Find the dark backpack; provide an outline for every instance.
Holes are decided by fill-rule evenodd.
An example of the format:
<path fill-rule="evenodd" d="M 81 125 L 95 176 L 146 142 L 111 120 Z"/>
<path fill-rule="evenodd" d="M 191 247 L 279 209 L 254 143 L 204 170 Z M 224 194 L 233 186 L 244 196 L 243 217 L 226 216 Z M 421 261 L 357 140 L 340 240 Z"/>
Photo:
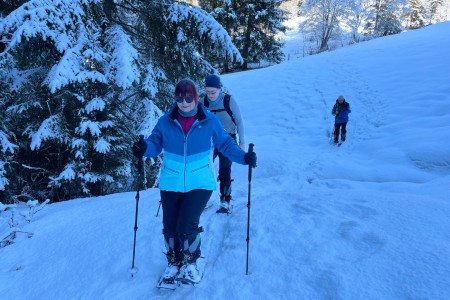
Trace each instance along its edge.
<path fill-rule="evenodd" d="M 223 100 L 224 102 L 224 109 L 209 110 L 214 113 L 215 113 L 223 111 L 226 111 L 231 118 L 234 124 L 236 125 L 235 119 L 234 119 L 232 111 L 230 107 L 230 101 L 231 95 L 227 94 L 226 93 Z M 205 107 L 209 108 L 209 102 L 206 95 L 205 95 L 204 99 L 204 103 Z"/>

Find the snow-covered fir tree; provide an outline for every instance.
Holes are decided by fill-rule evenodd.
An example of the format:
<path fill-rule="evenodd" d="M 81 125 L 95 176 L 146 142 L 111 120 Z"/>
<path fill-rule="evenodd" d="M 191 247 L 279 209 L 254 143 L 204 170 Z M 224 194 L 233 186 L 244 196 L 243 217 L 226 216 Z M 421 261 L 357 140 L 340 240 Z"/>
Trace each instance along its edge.
<path fill-rule="evenodd" d="M 13 200 L 20 198 L 61 200 L 85 194 L 98 195 L 118 190 L 127 182 L 125 174 L 130 173 L 129 156 L 123 150 L 128 147 L 131 140 L 122 138 L 131 133 L 126 122 L 119 113 L 121 104 L 115 91 L 127 88 L 139 81 L 136 50 L 131 46 L 129 37 L 117 26 L 101 26 L 104 18 L 100 1 L 71 1 L 65 0 L 43 1 L 29 1 L 17 8 L 4 18 L 0 24 L 0 33 L 7 49 L 0 55 L 0 62 L 4 70 L 2 77 L 8 84 L 9 96 L 5 98 L 9 134 L 13 137 L 11 142 L 18 146 L 7 171 L 9 182 L 7 197 Z"/>
<path fill-rule="evenodd" d="M 236 14 L 236 2 L 231 0 L 214 0 L 210 1 L 199 1 L 199 5 L 206 11 L 208 11 L 215 20 L 220 23 L 223 27 L 230 35 L 233 39 L 238 35 L 239 29 L 238 17 Z M 230 64 L 226 58 L 218 62 L 218 67 L 225 72 L 229 72 L 233 68 Z M 238 63 L 237 66 L 241 66 Z"/>
<path fill-rule="evenodd" d="M 207 74 L 215 72 L 214 64 L 218 61 L 222 61 L 225 57 L 231 62 L 241 62 L 242 58 L 226 30 L 210 15 L 200 8 L 184 2 L 170 1 L 138 0 L 136 1 L 115 1 L 116 8 L 113 22 L 121 24 L 126 20 L 123 28 L 130 34 L 139 52 L 140 61 L 145 66 L 144 77 L 147 79 L 143 82 L 151 83 L 152 87 L 146 86 L 142 87 L 146 90 L 156 92 L 152 95 L 157 98 L 158 105 L 164 109 L 172 102 L 173 89 L 174 83 L 185 77 L 189 77 L 197 82 L 201 82 Z M 159 105 L 166 102 L 164 107 Z"/>
<path fill-rule="evenodd" d="M 200 6 L 213 15 L 215 19 L 225 27 L 232 37 L 234 42 L 245 60 L 241 69 L 247 69 L 249 64 L 256 64 L 264 62 L 278 63 L 282 61 L 283 55 L 281 50 L 283 43 L 277 39 L 277 34 L 281 32 L 285 32 L 287 27 L 282 24 L 287 18 L 290 12 L 279 7 L 287 0 L 265 0 L 251 1 L 217 0 L 215 1 L 199 1 Z M 226 69 L 229 67 L 221 65 Z"/>
<path fill-rule="evenodd" d="M 88 195 L 98 195 L 129 189 L 133 178 L 133 158 L 130 152 L 130 144 L 140 134 L 149 134 L 157 118 L 172 103 L 173 87 L 178 80 L 186 76 L 199 81 L 208 73 L 215 71 L 212 63 L 204 58 L 214 52 L 217 57 L 227 57 L 231 60 L 241 60 L 239 52 L 224 29 L 208 14 L 199 8 L 173 1 L 33 0 L 9 6 L 10 13 L 2 15 L 0 22 L 0 38 L 5 47 L 0 54 L 1 78 L 0 105 L 6 116 L 0 123 L 1 156 L 0 161 L 0 191 L 3 201 L 13 201 L 31 199 L 46 199 L 59 200 Z"/>
<path fill-rule="evenodd" d="M 289 12 L 278 7 L 285 1 L 283 0 L 260 0 L 258 1 L 238 1 L 237 13 L 240 26 L 239 30 L 240 34 L 236 36 L 234 40 L 244 59 L 244 63 L 241 69 L 246 70 L 249 64 L 257 64 L 263 62 L 277 63 L 281 62 L 283 58 L 283 54 L 282 50 L 283 42 L 276 38 L 280 32 L 285 32 L 287 28 L 282 23 L 288 19 Z"/>
<path fill-rule="evenodd" d="M 424 26 L 426 24 L 425 15 L 425 9 L 422 4 L 422 1 L 418 0 L 409 0 L 409 9 L 410 9 L 407 13 L 407 28 L 414 29 L 420 28 Z"/>
<path fill-rule="evenodd" d="M 376 36 L 384 36 L 399 33 L 404 29 L 405 25 L 405 17 L 407 13 L 408 9 L 408 0 L 377 0 L 372 3 L 370 10 L 371 13 L 366 23 L 365 29 L 367 33 Z"/>

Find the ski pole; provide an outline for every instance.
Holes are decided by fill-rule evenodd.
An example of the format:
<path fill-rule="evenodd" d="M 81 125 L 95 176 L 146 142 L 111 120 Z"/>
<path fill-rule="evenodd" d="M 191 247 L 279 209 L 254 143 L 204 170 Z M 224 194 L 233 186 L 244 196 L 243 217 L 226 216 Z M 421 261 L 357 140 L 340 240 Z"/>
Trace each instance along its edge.
<path fill-rule="evenodd" d="M 134 232 L 134 238 L 133 253 L 131 271 L 131 276 L 134 277 L 134 275 L 137 271 L 134 266 L 135 264 L 135 257 L 136 241 L 136 237 L 138 226 L 137 227 L 138 215 L 138 206 L 140 195 L 140 189 L 141 185 L 143 182 L 143 159 L 141 156 L 138 160 L 137 168 L 138 170 L 138 177 L 137 192 L 135 197 L 136 201 L 135 217 Z M 144 136 L 140 134 L 140 141 L 144 141 Z"/>
<path fill-rule="evenodd" d="M 161 206 L 161 199 L 159 202 L 158 210 L 157 211 L 157 215 L 156 213 L 155 217 L 158 217 Z"/>
<path fill-rule="evenodd" d="M 250 232 L 250 217 L 251 197 L 251 187 L 252 171 L 252 167 L 253 166 L 249 165 L 248 176 L 248 201 L 247 205 L 248 211 L 247 230 L 247 240 L 246 238 L 247 245 L 246 264 L 246 275 L 248 275 L 248 266 L 249 252 Z M 252 154 L 253 150 L 254 144 L 250 143 L 248 152 Z"/>

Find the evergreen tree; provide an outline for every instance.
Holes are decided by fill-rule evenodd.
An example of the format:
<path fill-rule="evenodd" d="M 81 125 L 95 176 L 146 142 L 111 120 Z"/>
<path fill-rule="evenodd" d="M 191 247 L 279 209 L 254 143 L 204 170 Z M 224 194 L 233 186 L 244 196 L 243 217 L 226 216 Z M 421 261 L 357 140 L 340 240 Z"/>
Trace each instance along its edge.
<path fill-rule="evenodd" d="M 422 28 L 425 24 L 425 20 L 424 15 L 425 11 L 420 0 L 409 0 L 409 12 L 407 13 L 408 21 L 408 28 L 413 29 Z"/>
<path fill-rule="evenodd" d="M 136 1 L 123 1 L 118 4 L 117 16 L 118 20 L 131 19 L 124 28 L 133 38 L 139 52 L 142 62 L 152 79 L 147 81 L 156 84 L 152 89 L 159 92 L 155 95 L 158 100 L 158 105 L 163 102 L 172 103 L 173 87 L 178 80 L 185 77 L 189 77 L 195 81 L 202 81 L 207 74 L 215 72 L 215 65 L 226 57 L 230 62 L 243 60 L 240 54 L 233 44 L 230 37 L 224 28 L 210 15 L 198 7 L 185 3 L 170 1 L 140 0 Z M 161 108 L 167 109 L 167 105 Z"/>
<path fill-rule="evenodd" d="M 282 61 L 283 57 L 282 49 L 283 43 L 277 38 L 277 34 L 281 32 L 285 32 L 287 28 L 282 24 L 287 18 L 289 12 L 280 8 L 280 5 L 287 0 L 268 0 L 246 1 L 223 0 L 221 1 L 199 1 L 200 6 L 209 12 L 227 29 L 233 40 L 243 57 L 244 61 L 242 68 L 244 70 L 248 69 L 248 64 L 265 62 L 278 63 Z"/>
<path fill-rule="evenodd" d="M 60 200 L 83 195 L 99 195 L 115 191 L 126 181 L 125 170 L 129 169 L 129 157 L 122 150 L 130 144 L 130 139 L 123 139 L 125 126 L 116 109 L 120 104 L 115 93 L 115 89 L 125 89 L 139 80 L 136 62 L 136 51 L 130 46 L 129 39 L 119 27 L 102 27 L 103 13 L 98 1 L 72 1 L 68 0 L 50 1 L 43 0 L 26 2 L 6 16 L 0 24 L 0 33 L 7 49 L 0 55 L 0 61 L 5 71 L 1 78 L 9 83 L 3 91 L 12 90 L 11 94 L 3 98 L 8 116 L 7 132 L 18 146 L 15 150 L 8 176 L 10 185 L 8 196 L 11 200 L 44 199 Z"/>
<path fill-rule="evenodd" d="M 205 1 L 200 0 L 199 3 L 200 7 L 206 11 L 208 11 L 213 18 L 219 23 L 220 23 L 232 38 L 233 42 L 235 41 L 235 38 L 238 34 L 239 30 L 239 26 L 238 17 L 236 14 L 237 8 L 236 6 L 237 2 L 230 0 L 219 0 Z M 240 67 L 240 64 L 236 64 L 235 66 L 230 66 L 228 57 L 226 57 L 217 62 L 217 67 L 221 69 L 225 72 L 229 72 L 232 68 L 236 67 Z M 215 47 L 212 44 L 211 47 Z"/>
<path fill-rule="evenodd" d="M 6 114 L 0 125 L 0 196 L 8 201 L 50 198 L 55 201 L 88 195 L 99 195 L 129 189 L 133 170 L 130 146 L 139 133 L 148 135 L 158 118 L 173 102 L 173 87 L 178 80 L 187 76 L 199 81 L 207 74 L 215 71 L 212 63 L 205 58 L 215 56 L 221 58 L 242 59 L 228 34 L 212 17 L 197 7 L 172 1 L 68 0 L 33 0 L 11 8 L 0 20 L 0 39 L 5 48 L 0 54 L 0 107 Z M 153 166 L 154 174 L 158 171 L 158 158 Z"/>
<path fill-rule="evenodd" d="M 368 19 L 366 26 L 366 30 L 371 34 L 375 36 L 384 36 L 398 33 L 402 31 L 404 26 L 403 25 L 404 16 L 406 15 L 406 9 L 408 4 L 406 0 L 376 0 L 371 7 L 371 15 Z"/>

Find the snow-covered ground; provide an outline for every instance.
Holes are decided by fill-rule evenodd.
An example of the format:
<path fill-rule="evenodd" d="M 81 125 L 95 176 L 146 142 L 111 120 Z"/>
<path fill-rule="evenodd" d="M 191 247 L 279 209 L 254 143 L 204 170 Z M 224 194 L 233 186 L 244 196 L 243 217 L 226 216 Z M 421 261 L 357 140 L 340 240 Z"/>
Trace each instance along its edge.
<path fill-rule="evenodd" d="M 201 222 L 204 227 L 202 250 L 207 264 L 203 281 L 196 287 L 180 287 L 176 291 L 158 290 L 154 286 L 165 265 L 161 215 L 156 217 L 160 191 L 152 189 L 141 192 L 137 237 L 136 258 L 137 273 L 133 279 L 128 271 L 131 266 L 135 207 L 135 193 L 124 193 L 47 205 L 22 230 L 35 235 L 21 234 L 14 244 L 0 249 L 0 299 L 296 299 L 447 299 L 450 292 L 450 51 L 450 21 L 415 31 L 382 38 L 301 59 L 292 58 L 274 67 L 222 76 L 225 85 L 238 100 L 245 120 L 247 141 L 255 144 L 258 162 L 252 178 L 249 268 L 250 274 L 246 275 L 246 244 L 248 179 L 246 166 L 233 165 L 235 210 L 231 216 L 215 215 L 218 204 L 217 194 L 210 200 L 215 205 L 204 212 Z M 331 110 L 337 96 L 342 94 L 352 106 L 346 142 L 339 148 L 329 143 L 333 123 Z"/>

